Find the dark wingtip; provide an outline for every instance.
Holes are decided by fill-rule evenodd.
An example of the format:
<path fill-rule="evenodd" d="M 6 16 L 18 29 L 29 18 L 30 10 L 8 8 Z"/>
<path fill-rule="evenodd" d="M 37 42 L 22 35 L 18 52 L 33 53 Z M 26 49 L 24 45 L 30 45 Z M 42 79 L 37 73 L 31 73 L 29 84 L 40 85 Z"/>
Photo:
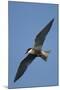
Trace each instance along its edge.
<path fill-rule="evenodd" d="M 54 17 L 51 21 L 52 24 L 54 21 Z"/>
<path fill-rule="evenodd" d="M 15 77 L 14 82 L 14 83 L 19 79 Z"/>
<path fill-rule="evenodd" d="M 49 25 L 46 25 L 51 27 L 54 21 L 54 17 L 48 24 Z"/>
<path fill-rule="evenodd" d="M 14 79 L 14 83 L 15 83 L 17 79 Z"/>

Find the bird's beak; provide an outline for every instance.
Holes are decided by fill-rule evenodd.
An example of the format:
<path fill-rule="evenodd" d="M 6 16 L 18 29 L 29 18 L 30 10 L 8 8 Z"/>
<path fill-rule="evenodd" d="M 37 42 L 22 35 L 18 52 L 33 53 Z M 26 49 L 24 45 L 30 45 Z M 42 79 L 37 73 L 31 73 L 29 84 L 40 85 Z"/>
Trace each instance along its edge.
<path fill-rule="evenodd" d="M 27 51 L 24 53 L 27 54 Z"/>

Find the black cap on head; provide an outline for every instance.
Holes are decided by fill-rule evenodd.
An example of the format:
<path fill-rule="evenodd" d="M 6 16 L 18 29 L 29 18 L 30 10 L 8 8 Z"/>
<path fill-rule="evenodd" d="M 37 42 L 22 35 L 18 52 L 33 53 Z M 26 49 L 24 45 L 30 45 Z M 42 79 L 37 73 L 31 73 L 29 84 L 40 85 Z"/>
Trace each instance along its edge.
<path fill-rule="evenodd" d="M 25 54 L 28 53 L 29 50 L 31 50 L 31 48 L 28 48 Z"/>

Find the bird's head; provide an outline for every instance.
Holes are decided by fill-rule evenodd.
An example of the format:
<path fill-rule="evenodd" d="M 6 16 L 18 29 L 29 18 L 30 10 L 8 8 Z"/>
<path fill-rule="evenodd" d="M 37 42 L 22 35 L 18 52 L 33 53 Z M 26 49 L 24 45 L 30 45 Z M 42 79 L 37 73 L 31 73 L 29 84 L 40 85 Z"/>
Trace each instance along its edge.
<path fill-rule="evenodd" d="M 33 48 L 28 48 L 26 52 L 24 53 L 26 54 Z"/>

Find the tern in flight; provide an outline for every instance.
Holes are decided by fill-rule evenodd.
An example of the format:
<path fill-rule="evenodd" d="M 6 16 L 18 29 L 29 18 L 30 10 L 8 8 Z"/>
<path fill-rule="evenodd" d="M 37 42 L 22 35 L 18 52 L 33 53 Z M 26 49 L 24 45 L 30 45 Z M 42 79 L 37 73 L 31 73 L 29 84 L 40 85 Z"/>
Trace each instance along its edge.
<path fill-rule="evenodd" d="M 45 61 L 47 61 L 47 59 L 49 51 L 43 51 L 42 48 L 44 42 L 48 33 L 50 30 L 54 20 L 53 18 L 42 30 L 38 33 L 35 39 L 34 47 L 32 48 L 28 48 L 26 52 L 27 56 L 22 60 L 17 70 L 16 75 L 14 79 L 14 83 L 15 82 L 20 78 L 22 77 L 24 73 L 27 69 L 28 67 L 36 57 L 40 57 Z"/>

